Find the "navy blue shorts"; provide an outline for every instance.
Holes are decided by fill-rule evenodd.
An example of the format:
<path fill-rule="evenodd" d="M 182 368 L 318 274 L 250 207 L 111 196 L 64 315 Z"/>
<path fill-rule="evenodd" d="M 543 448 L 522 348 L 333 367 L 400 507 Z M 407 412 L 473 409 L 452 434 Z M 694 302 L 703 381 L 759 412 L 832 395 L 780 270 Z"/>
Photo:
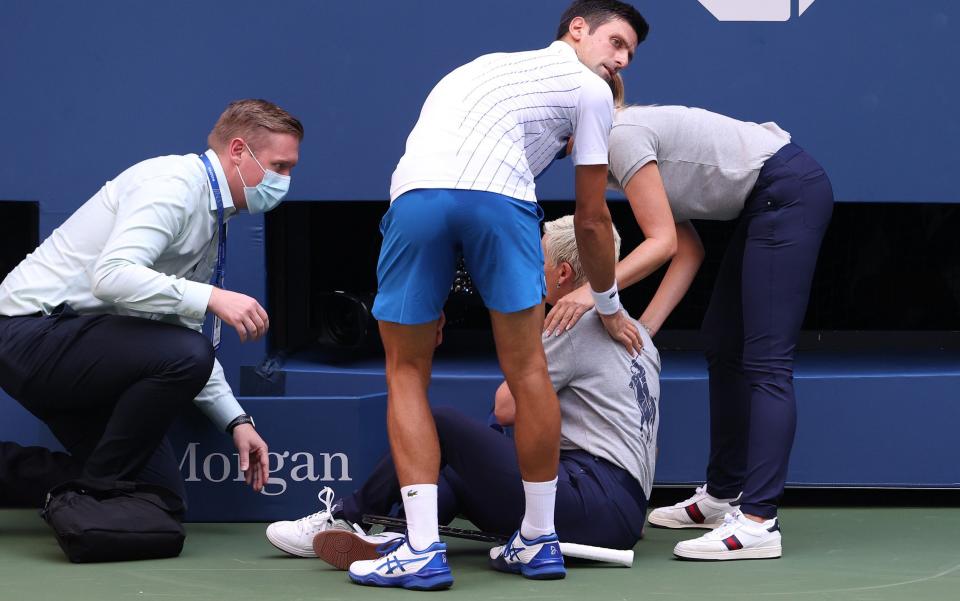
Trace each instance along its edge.
<path fill-rule="evenodd" d="M 444 189 L 418 189 L 407 192 L 395 200 L 381 222 L 383 241 L 377 269 L 378 291 L 372 311 L 378 320 L 410 325 L 430 322 L 439 318 L 455 275 L 458 257 L 462 255 L 471 278 L 487 308 L 504 313 L 517 312 L 540 304 L 545 296 L 544 261 L 540 238 L 540 223 L 544 214 L 538 204 L 484 191 Z"/>

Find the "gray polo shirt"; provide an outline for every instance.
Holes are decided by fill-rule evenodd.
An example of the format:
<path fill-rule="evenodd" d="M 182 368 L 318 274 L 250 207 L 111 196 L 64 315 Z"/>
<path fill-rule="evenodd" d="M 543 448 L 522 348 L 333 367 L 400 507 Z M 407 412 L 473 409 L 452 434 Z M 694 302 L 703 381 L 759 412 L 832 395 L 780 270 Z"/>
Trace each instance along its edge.
<path fill-rule="evenodd" d="M 660 387 L 659 383 L 660 363 L 659 353 L 643 327 L 636 323 L 643 339 L 644 349 L 637 357 L 632 357 L 621 344 L 610 338 L 594 309 L 584 314 L 573 328 L 559 336 L 544 335 L 543 341 L 551 380 L 559 398 L 561 410 L 561 450 L 583 450 L 623 468 L 638 481 L 649 500 L 654 476 L 659 412 Z"/>
<path fill-rule="evenodd" d="M 701 109 L 678 106 L 633 106 L 617 111 L 610 139 L 610 173 L 614 184 L 623 189 L 639 169 L 651 161 L 657 162 L 674 217 L 677 222 L 693 219 L 730 220 L 738 216 L 754 186 L 765 161 L 790 141 L 790 135 L 772 122 L 760 124 L 740 121 Z"/>

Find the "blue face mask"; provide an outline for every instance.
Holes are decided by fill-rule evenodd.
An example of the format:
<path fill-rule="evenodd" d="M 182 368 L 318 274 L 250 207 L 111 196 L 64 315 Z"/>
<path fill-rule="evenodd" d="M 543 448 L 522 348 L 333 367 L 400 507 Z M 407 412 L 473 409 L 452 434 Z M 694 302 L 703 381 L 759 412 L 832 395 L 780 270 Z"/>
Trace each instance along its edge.
<path fill-rule="evenodd" d="M 236 167 L 244 187 L 244 194 L 248 211 L 251 215 L 266 212 L 276 208 L 286 195 L 289 189 L 291 176 L 284 176 L 270 170 L 265 169 L 248 146 L 245 146 L 251 155 L 264 172 L 264 176 L 261 182 L 255 187 L 247 187 L 242 175 L 239 170 L 239 166 Z"/>

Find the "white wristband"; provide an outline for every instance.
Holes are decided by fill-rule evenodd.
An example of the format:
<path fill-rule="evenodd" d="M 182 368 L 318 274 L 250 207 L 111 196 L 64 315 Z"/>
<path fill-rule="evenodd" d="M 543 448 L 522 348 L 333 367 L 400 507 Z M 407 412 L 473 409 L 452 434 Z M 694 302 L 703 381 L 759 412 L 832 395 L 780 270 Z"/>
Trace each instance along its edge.
<path fill-rule="evenodd" d="M 596 308 L 599 314 L 604 315 L 609 315 L 617 313 L 621 309 L 617 285 L 615 281 L 613 287 L 605 292 L 598 292 L 591 289 Z"/>

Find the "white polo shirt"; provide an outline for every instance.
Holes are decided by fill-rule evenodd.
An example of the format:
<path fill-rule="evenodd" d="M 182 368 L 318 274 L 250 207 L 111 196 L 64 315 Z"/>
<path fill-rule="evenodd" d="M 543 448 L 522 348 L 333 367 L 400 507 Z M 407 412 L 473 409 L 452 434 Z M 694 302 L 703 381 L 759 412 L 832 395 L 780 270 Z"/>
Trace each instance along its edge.
<path fill-rule="evenodd" d="M 128 315 L 171 323 L 201 331 L 212 287 L 209 283 L 217 261 L 217 205 L 203 165 L 197 154 L 152 158 L 131 167 L 106 184 L 30 254 L 0 283 L 0 315 L 17 316 L 50 312 L 64 302 L 79 313 Z M 226 381 L 221 365 L 216 360 L 209 382 L 194 401 L 220 429 L 243 412 Z M 206 151 L 217 176 L 227 219 L 237 213 L 217 153 Z"/>
<path fill-rule="evenodd" d="M 579 61 L 573 48 L 563 41 L 556 41 L 543 50 L 485 55 L 451 72 L 437 84 L 426 100 L 417 123 L 407 141 L 406 151 L 393 174 L 390 193 L 392 201 L 407 191 L 420 188 L 446 188 L 490 191 L 526 201 L 536 201 L 534 179 L 565 151 L 567 140 L 572 136 L 575 140 L 572 157 L 574 165 L 606 165 L 608 161 L 608 139 L 613 117 L 612 93 L 608 84 Z"/>

